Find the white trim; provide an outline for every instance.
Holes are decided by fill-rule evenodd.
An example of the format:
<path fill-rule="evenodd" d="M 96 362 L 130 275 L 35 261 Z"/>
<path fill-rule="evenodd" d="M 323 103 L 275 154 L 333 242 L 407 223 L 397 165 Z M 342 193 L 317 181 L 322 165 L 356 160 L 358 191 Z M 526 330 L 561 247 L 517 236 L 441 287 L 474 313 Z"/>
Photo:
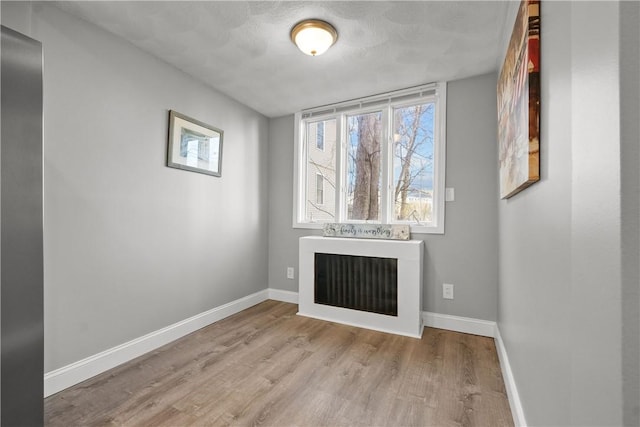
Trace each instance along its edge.
<path fill-rule="evenodd" d="M 430 327 L 443 329 L 493 338 L 495 334 L 496 322 L 478 319 L 450 315 L 428 312 L 422 312 L 423 322 L 426 327 Z"/>
<path fill-rule="evenodd" d="M 303 200 L 304 196 L 302 192 L 302 184 L 300 181 L 299 177 L 303 170 L 307 172 L 302 163 L 302 159 L 306 157 L 305 152 L 300 152 L 306 148 L 301 145 L 302 137 L 300 124 L 302 116 L 302 113 L 298 112 L 294 116 L 294 127 L 293 148 L 294 154 L 293 177 L 293 184 L 292 227 L 297 229 L 300 225 L 299 219 L 301 216 L 301 201 Z"/>
<path fill-rule="evenodd" d="M 436 110 L 436 124 L 438 136 L 437 144 L 434 145 L 434 157 L 438 160 L 435 164 L 433 191 L 432 206 L 434 210 L 433 218 L 436 222 L 435 226 L 428 227 L 422 226 L 416 226 L 412 227 L 412 231 L 419 233 L 445 234 L 445 209 L 446 167 L 446 148 L 447 144 L 446 140 L 447 116 L 447 82 L 442 82 L 437 84 L 437 98 L 438 106 Z"/>
<path fill-rule="evenodd" d="M 282 290 L 278 289 L 270 288 L 268 290 L 268 299 L 289 303 L 298 304 L 298 292 Z"/>
<path fill-rule="evenodd" d="M 513 419 L 515 427 L 526 427 L 527 425 L 522 405 L 514 378 L 509 361 L 506 349 L 502 340 L 499 329 L 496 324 L 495 333 L 495 340 L 497 352 L 499 358 L 503 379 L 507 393 Z"/>
<path fill-rule="evenodd" d="M 376 326 L 371 326 L 370 324 L 362 322 L 346 320 L 341 320 L 337 321 L 334 317 L 330 316 L 325 316 L 298 312 L 297 315 L 330 322 L 343 324 L 345 325 L 387 333 L 406 336 L 412 338 L 421 339 L 422 335 L 423 326 L 420 326 L 420 331 L 418 335 L 417 333 L 405 332 L 399 333 L 398 331 L 391 328 L 388 328 Z"/>
<path fill-rule="evenodd" d="M 269 288 L 255 293 L 207 311 L 112 348 L 50 372 L 44 374 L 44 397 L 49 396 L 133 359 L 204 327 L 241 311 L 268 299 L 271 292 Z"/>

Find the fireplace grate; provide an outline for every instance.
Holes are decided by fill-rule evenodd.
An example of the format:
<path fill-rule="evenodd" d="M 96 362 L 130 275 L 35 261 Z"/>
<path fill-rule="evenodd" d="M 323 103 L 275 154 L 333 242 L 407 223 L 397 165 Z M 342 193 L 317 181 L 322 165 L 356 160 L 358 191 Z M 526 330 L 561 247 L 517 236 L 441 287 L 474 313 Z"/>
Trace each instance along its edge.
<path fill-rule="evenodd" d="M 397 316 L 397 259 L 322 253 L 315 253 L 315 281 L 314 285 L 315 303 L 393 316 Z"/>

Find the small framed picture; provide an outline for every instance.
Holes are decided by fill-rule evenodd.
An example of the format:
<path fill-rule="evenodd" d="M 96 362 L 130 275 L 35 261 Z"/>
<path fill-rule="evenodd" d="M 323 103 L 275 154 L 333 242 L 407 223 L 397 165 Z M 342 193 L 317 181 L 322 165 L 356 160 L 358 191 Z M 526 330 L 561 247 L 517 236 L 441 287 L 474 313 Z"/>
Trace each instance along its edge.
<path fill-rule="evenodd" d="M 167 166 L 170 167 L 221 177 L 223 136 L 223 131 L 207 124 L 171 110 L 169 114 L 169 130 L 168 147 Z"/>

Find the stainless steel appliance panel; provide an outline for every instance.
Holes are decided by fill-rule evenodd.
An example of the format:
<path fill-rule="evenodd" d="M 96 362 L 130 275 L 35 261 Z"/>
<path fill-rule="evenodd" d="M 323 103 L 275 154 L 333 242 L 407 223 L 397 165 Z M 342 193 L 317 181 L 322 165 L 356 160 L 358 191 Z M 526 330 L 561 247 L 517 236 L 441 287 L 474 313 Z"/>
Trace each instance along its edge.
<path fill-rule="evenodd" d="M 43 384 L 44 371 L 43 343 L 44 339 L 43 310 L 43 64 L 41 43 L 5 27 L 1 28 L 1 110 L 0 173 L 0 327 L 1 336 L 0 357 L 1 404 L 0 421 L 2 426 L 37 426 L 43 424 Z"/>

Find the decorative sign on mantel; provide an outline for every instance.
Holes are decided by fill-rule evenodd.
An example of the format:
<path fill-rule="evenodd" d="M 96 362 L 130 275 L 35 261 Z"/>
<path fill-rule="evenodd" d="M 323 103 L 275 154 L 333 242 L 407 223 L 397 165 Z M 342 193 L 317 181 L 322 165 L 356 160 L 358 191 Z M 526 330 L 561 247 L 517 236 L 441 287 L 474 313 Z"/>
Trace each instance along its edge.
<path fill-rule="evenodd" d="M 372 239 L 401 240 L 410 240 L 410 225 L 372 224 L 347 224 L 329 223 L 324 225 L 323 230 L 323 237 L 330 237 L 361 238 Z"/>

